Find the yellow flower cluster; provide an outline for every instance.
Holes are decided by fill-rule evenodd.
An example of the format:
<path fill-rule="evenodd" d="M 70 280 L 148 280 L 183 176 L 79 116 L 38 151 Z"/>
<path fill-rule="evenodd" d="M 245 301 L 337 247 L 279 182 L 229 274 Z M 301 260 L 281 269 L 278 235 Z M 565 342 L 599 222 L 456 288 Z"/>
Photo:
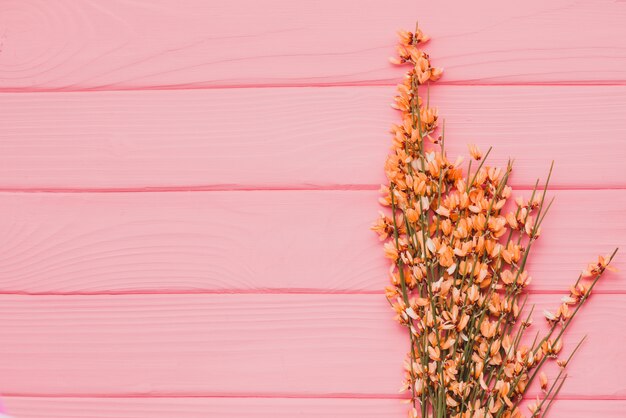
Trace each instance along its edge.
<path fill-rule="evenodd" d="M 512 170 L 512 163 L 503 169 L 484 165 L 490 150 L 484 155 L 474 144 L 469 147 L 470 161 L 466 170 L 461 166 L 462 158 L 451 161 L 446 154 L 444 132 L 438 133 L 439 113 L 418 95 L 419 86 L 441 78 L 442 70 L 432 66 L 429 57 L 420 47 L 429 39 L 417 28 L 414 33 L 401 30 L 397 56 L 392 62 L 410 67 L 392 106 L 401 112 L 402 122 L 392 127 L 392 149 L 384 166 L 389 184 L 382 186 L 380 203 L 389 209 L 383 212 L 372 227 L 384 242 L 384 253 L 391 261 L 390 275 L 391 285 L 386 288 L 386 296 L 396 314 L 395 319 L 408 330 L 411 343 L 405 366 L 406 376 L 402 389 L 410 393 L 410 417 L 491 418 L 514 418 L 523 416 L 519 403 L 528 386 L 548 359 L 555 359 L 562 369 L 551 385 L 543 373 L 538 376 L 545 395 L 530 407 L 531 416 L 537 417 L 545 413 L 566 377 L 563 372 L 569 358 L 559 358 L 563 333 L 616 253 L 602 258 L 586 269 L 556 312 L 544 312 L 551 326 L 548 332 L 529 346 L 522 345 L 523 332 L 531 325 L 532 308 L 527 315 L 523 314 L 525 289 L 532 280 L 525 268 L 532 243 L 540 237 L 541 224 L 551 204 L 545 200 L 548 181 L 542 189 L 536 184 L 530 199 L 517 198 L 511 210 L 507 210 L 512 191 L 507 182 Z"/>

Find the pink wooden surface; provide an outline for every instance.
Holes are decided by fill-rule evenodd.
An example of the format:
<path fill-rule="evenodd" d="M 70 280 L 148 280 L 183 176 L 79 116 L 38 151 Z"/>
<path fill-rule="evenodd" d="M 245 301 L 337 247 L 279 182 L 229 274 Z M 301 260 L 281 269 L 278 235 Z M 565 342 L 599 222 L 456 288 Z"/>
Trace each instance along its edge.
<path fill-rule="evenodd" d="M 530 0 L 518 6 L 494 0 L 434 2 L 407 0 L 234 1 L 175 0 L 136 1 L 6 0 L 0 2 L 0 375 L 0 393 L 8 409 L 19 418 L 278 417 L 402 417 L 405 411 L 397 396 L 406 342 L 380 292 L 386 284 L 386 264 L 378 241 L 368 228 L 378 209 L 376 192 L 389 142 L 389 125 L 398 116 L 388 107 L 402 71 L 387 64 L 398 28 L 412 27 L 416 18 L 433 38 L 428 49 L 435 63 L 446 68 L 445 78 L 430 91 L 445 120 L 451 154 L 464 153 L 467 142 L 494 146 L 493 161 L 502 165 L 509 156 L 517 159 L 512 184 L 524 190 L 556 160 L 553 184 L 556 201 L 529 267 L 534 278 L 531 301 L 551 307 L 585 262 L 619 245 L 626 250 L 626 119 L 626 3 L 618 1 Z M 571 375 L 551 416 L 618 418 L 626 411 L 626 363 L 623 359 L 626 287 L 623 273 L 608 275 L 573 327 L 567 347 L 586 334 L 590 336 L 570 367 Z M 626 269 L 623 255 L 618 255 L 616 266 Z"/>
<path fill-rule="evenodd" d="M 291 418 L 295 416 L 302 418 L 361 418 L 404 417 L 406 407 L 393 399 L 320 399 L 232 398 L 158 398 L 154 399 L 122 398 L 57 398 L 9 397 L 6 402 L 8 407 L 22 418 L 116 418 L 122 416 L 126 418 L 195 418 L 217 417 L 232 418 Z M 552 408 L 552 416 L 561 417 L 586 417 L 623 418 L 623 413 L 626 408 L 626 400 L 560 400 L 555 402 Z"/>
<path fill-rule="evenodd" d="M 626 49 L 623 40 L 626 35 L 626 6 L 622 1 L 602 0 L 528 0 L 518 7 L 498 0 L 457 1 L 452 5 L 448 2 L 404 0 L 325 0 L 302 2 L 280 0 L 260 1 L 153 0 L 146 2 L 123 0 L 91 1 L 3 0 L 0 21 L 3 32 L 3 51 L 0 55 L 0 79 L 5 90 L 67 90 L 223 87 L 259 85 L 318 85 L 395 83 L 402 71 L 385 63 L 396 41 L 394 34 L 399 27 L 413 27 L 417 17 L 433 39 L 429 51 L 437 62 L 447 69 L 446 83 L 565 83 L 569 84 L 622 83 L 626 80 Z"/>
<path fill-rule="evenodd" d="M 388 322 L 388 304 L 381 295 L 205 294 L 197 295 L 37 296 L 0 295 L 1 333 L 4 339 L 0 349 L 1 386 L 7 395 L 156 396 L 315 396 L 355 396 L 396 397 L 403 370 L 396 366 L 404 357 L 407 338 L 403 329 Z M 568 380 L 560 395 L 564 397 L 605 398 L 626 398 L 626 363 L 621 360 L 626 342 L 626 333 L 616 332 L 626 320 L 626 295 L 598 294 L 591 300 L 565 340 L 566 353 L 586 334 L 588 339 L 572 363 Z M 542 311 L 559 306 L 561 294 L 533 295 L 529 302 L 536 305 L 535 330 L 543 326 Z"/>
<path fill-rule="evenodd" d="M 0 277 L 3 292 L 44 294 L 250 292 L 380 293 L 386 284 L 388 265 L 377 237 L 368 229 L 378 210 L 377 191 L 292 190 L 288 191 L 248 191 L 135 193 L 0 193 L 0 207 L 4 208 L 0 223 L 0 241 L 5 249 L 0 254 Z M 543 292 L 566 291 L 586 263 L 595 260 L 596 252 L 609 253 L 617 244 L 626 247 L 626 194 L 621 190 L 559 190 L 551 193 L 556 199 L 547 218 L 542 237 L 535 243 L 528 267 L 533 279 L 530 289 Z M 596 287 L 601 292 L 626 292 L 626 281 L 610 275 Z M 626 269 L 624 258 L 617 257 L 617 268 Z"/>
<path fill-rule="evenodd" d="M 267 398 L 158 398 L 152 399 L 130 398 L 59 398 L 9 397 L 6 401 L 8 407 L 22 418 L 116 418 L 122 416 L 126 418 L 194 418 L 216 417 L 231 418 L 292 418 L 296 416 L 300 418 L 361 418 L 404 417 L 406 407 L 394 399 L 338 399 L 318 398 L 314 399 L 290 398 L 285 399 Z M 622 400 L 558 400 L 552 407 L 552 417 L 586 417 L 623 418 L 626 402 Z"/>
<path fill-rule="evenodd" d="M 134 190 L 147 188 L 204 189 L 271 188 L 377 188 L 384 179 L 382 166 L 389 144 L 389 128 L 398 115 L 390 108 L 395 89 L 391 87 L 340 87 L 336 88 L 285 88 L 66 93 L 5 94 L 0 104 L 0 144 L 0 188 L 45 190 L 74 189 Z M 466 152 L 466 144 L 473 141 L 484 149 L 493 144 L 493 162 L 503 166 L 510 156 L 517 161 L 512 184 L 527 187 L 546 174 L 552 160 L 557 160 L 552 184 L 562 188 L 601 188 L 626 186 L 623 174 L 626 156 L 622 151 L 626 132 L 626 86 L 438 86 L 431 89 L 431 100 L 439 106 L 441 115 L 446 118 L 449 151 L 453 155 Z"/>

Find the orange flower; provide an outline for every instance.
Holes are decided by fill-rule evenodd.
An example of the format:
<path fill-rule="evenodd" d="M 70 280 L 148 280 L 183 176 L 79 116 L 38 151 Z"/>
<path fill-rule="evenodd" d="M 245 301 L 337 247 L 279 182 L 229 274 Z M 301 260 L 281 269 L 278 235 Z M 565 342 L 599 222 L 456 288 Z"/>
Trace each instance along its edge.
<path fill-rule="evenodd" d="M 570 287 L 570 297 L 575 300 L 575 303 L 579 303 L 582 298 L 588 296 L 591 291 L 590 284 L 580 283 L 575 286 Z"/>
<path fill-rule="evenodd" d="M 423 33 L 419 28 L 416 28 L 416 30 L 413 36 L 414 42 L 417 43 L 422 43 L 427 42 L 430 38 Z"/>
<path fill-rule="evenodd" d="M 397 262 L 399 255 L 399 254 L 398 250 L 393 242 L 388 242 L 384 244 L 385 256 L 394 262 Z"/>
<path fill-rule="evenodd" d="M 519 226 L 518 222 L 515 218 L 515 214 L 511 212 L 510 212 L 506 214 L 506 219 L 508 224 L 511 229 L 516 230 L 520 227 Z"/>
<path fill-rule="evenodd" d="M 572 315 L 572 314 L 569 310 L 568 304 L 564 303 L 558 308 L 558 309 L 556 313 L 557 319 L 563 321 L 569 319 Z"/>
<path fill-rule="evenodd" d="M 415 33 L 410 32 L 405 30 L 401 30 L 397 32 L 400 39 L 400 44 L 407 46 L 416 44 L 420 43 L 424 43 L 428 41 L 429 37 L 424 34 L 418 27 Z"/>
<path fill-rule="evenodd" d="M 537 417 L 541 416 L 539 414 L 541 410 L 541 403 L 539 399 L 537 399 L 537 401 L 533 403 L 528 405 L 528 408 L 531 413 L 533 417 Z"/>
<path fill-rule="evenodd" d="M 609 264 L 611 258 L 608 254 L 607 256 L 598 256 L 598 263 L 590 263 L 587 268 L 583 272 L 583 277 L 595 277 L 600 275 L 606 270 L 617 272 L 618 270 Z"/>
<path fill-rule="evenodd" d="M 432 81 L 436 81 L 440 79 L 443 74 L 443 69 L 441 68 L 431 68 L 430 71 L 430 75 L 429 80 Z"/>
<path fill-rule="evenodd" d="M 541 344 L 541 348 L 543 352 L 543 354 L 552 357 L 556 358 L 556 355 L 561 351 L 562 347 L 562 340 L 560 339 L 555 342 L 550 339 L 545 341 Z"/>
<path fill-rule="evenodd" d="M 549 311 L 545 310 L 544 311 L 544 315 L 548 322 L 553 323 L 558 321 L 558 319 L 557 315 Z"/>
<path fill-rule="evenodd" d="M 408 46 L 413 44 L 413 33 L 405 30 L 399 30 L 397 33 L 400 39 L 400 43 L 403 45 Z"/>
<path fill-rule="evenodd" d="M 546 374 L 543 372 L 541 372 L 539 376 L 540 380 L 540 385 L 541 389 L 545 392 L 547 389 L 548 384 L 548 380 Z"/>
<path fill-rule="evenodd" d="M 474 160 L 478 160 L 477 161 L 482 159 L 482 154 L 478 147 L 474 144 L 468 144 L 470 155 Z"/>
<path fill-rule="evenodd" d="M 379 212 L 380 216 L 376 221 L 370 228 L 378 234 L 381 241 L 385 240 L 393 235 L 394 228 L 392 219 L 381 212 Z M 401 221 L 399 225 L 402 225 Z"/>

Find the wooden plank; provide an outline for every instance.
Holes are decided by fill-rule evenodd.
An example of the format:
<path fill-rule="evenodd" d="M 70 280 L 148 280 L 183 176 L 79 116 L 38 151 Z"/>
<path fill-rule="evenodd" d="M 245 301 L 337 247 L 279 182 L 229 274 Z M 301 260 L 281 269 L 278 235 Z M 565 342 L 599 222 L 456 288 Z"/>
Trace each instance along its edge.
<path fill-rule="evenodd" d="M 117 418 L 121 416 L 125 418 L 170 418 L 174 416 L 181 418 L 204 418 L 208 416 L 218 418 L 291 418 L 295 416 L 302 418 L 325 418 L 330 416 L 338 418 L 361 417 L 365 418 L 394 417 L 403 417 L 407 407 L 394 399 L 321 399 L 275 398 L 86 398 L 49 398 L 21 397 L 19 398 L 6 398 L 6 403 L 11 413 L 20 418 Z M 584 418 L 591 416 L 600 416 L 604 418 L 622 418 L 626 405 L 626 400 L 559 400 L 552 405 L 550 414 L 555 417 Z"/>
<path fill-rule="evenodd" d="M 388 260 L 384 258 L 381 243 L 369 228 L 380 209 L 377 191 L 240 191 L 236 192 L 152 193 L 0 193 L 0 292 L 27 293 L 230 292 L 380 292 L 387 284 Z M 557 198 L 545 222 L 542 235 L 533 248 L 528 267 L 533 277 L 532 289 L 539 291 L 565 291 L 587 263 L 619 246 L 626 247 L 626 190 L 559 190 L 551 193 Z M 613 273 L 597 286 L 602 291 L 626 291 L 626 282 Z M 619 253 L 614 264 L 623 271 L 626 267 L 623 256 Z"/>
<path fill-rule="evenodd" d="M 4 189 L 41 189 L 134 190 L 148 188 L 210 189 L 249 188 L 373 188 L 384 181 L 383 164 L 390 145 L 389 128 L 400 116 L 388 106 L 394 94 L 393 87 L 342 87 L 338 88 L 288 88 L 129 92 L 4 94 L 0 96 L 0 187 Z M 493 144 L 492 163 L 504 166 L 509 156 L 517 161 L 512 183 L 519 186 L 531 186 L 537 177 L 545 176 L 551 161 L 557 160 L 552 184 L 561 187 L 625 187 L 623 172 L 626 159 L 623 139 L 626 135 L 626 86 L 542 86 L 440 86 L 432 89 L 431 99 L 446 119 L 447 144 L 451 156 L 467 154 L 467 142 L 477 143 L 484 150 Z"/>
<path fill-rule="evenodd" d="M 227 2 L 185 1 L 184 8 L 175 0 L 84 2 L 69 1 L 14 0 L 1 2 L 0 12 L 3 34 L 0 62 L 0 84 L 5 91 L 173 88 L 261 85 L 310 85 L 387 83 L 400 77 L 401 72 L 386 61 L 393 54 L 396 29 L 413 27 L 416 19 L 434 39 L 428 49 L 437 64 L 446 68 L 446 81 L 456 83 L 612 83 L 626 81 L 626 49 L 622 41 L 626 34 L 626 9 L 622 3 L 610 1 L 528 0 L 521 9 L 496 0 L 458 1 L 452 6 L 445 2 L 430 2 L 426 8 L 412 0 L 392 0 L 384 2 L 373 0 L 322 0 L 309 5 L 281 0 L 259 2 L 240 0 Z"/>
<path fill-rule="evenodd" d="M 198 396 L 275 395 L 285 397 L 309 395 L 316 397 L 361 395 L 394 396 L 400 386 L 402 361 L 407 344 L 405 331 L 393 322 L 390 308 L 382 295 L 282 295 L 129 295 L 107 296 L 0 296 L 0 335 L 4 336 L 0 350 L 0 383 L 5 395 L 144 396 Z M 621 360 L 626 334 L 618 331 L 626 318 L 626 295 L 594 295 L 571 329 L 566 342 L 567 353 L 585 333 L 589 338 L 570 365 L 568 382 L 561 392 L 564 397 L 626 397 L 626 364 Z M 543 309 L 558 306 L 558 295 L 534 295 L 530 302 L 537 304 L 537 328 L 544 323 L 539 318 Z"/>

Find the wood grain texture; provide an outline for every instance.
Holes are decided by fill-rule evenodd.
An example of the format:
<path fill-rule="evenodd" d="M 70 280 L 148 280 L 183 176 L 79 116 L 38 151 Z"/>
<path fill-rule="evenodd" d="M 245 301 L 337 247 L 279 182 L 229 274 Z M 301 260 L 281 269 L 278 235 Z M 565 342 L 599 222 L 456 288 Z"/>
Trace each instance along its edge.
<path fill-rule="evenodd" d="M 394 48 L 396 28 L 411 28 L 417 17 L 433 39 L 427 48 L 435 65 L 445 67 L 445 78 L 430 94 L 446 123 L 450 155 L 465 154 L 466 142 L 493 147 L 492 162 L 503 166 L 509 156 L 517 161 L 512 183 L 523 190 L 544 174 L 555 159 L 554 187 L 557 199 L 529 264 L 538 328 L 542 309 L 554 306 L 585 262 L 626 243 L 626 180 L 624 176 L 626 125 L 626 1 L 529 0 L 519 7 L 494 0 L 455 3 L 435 2 L 355 0 L 303 2 L 271 1 L 3 0 L 0 4 L 0 293 L 0 389 L 9 411 L 20 418 L 301 417 L 307 418 L 404 416 L 397 392 L 407 343 L 380 291 L 386 283 L 387 266 L 380 243 L 368 228 L 378 209 L 376 187 L 383 181 L 382 164 L 389 145 L 389 125 L 399 117 L 388 106 L 404 70 L 387 64 Z M 566 352 L 585 334 L 589 337 L 569 368 L 571 375 L 551 416 L 618 418 L 626 411 L 626 363 L 623 359 L 626 282 L 613 273 L 604 278 L 568 335 Z M 623 271 L 626 261 L 620 254 L 614 264 Z"/>
<path fill-rule="evenodd" d="M 377 237 L 369 229 L 379 210 L 377 191 L 241 191 L 231 192 L 127 193 L 0 193 L 0 292 L 52 293 L 209 292 L 381 292 L 387 283 L 388 265 Z M 533 248 L 528 267 L 534 279 L 531 288 L 537 291 L 565 291 L 587 263 L 619 246 L 626 247 L 626 190 L 559 190 L 550 193 L 557 199 L 544 223 L 542 235 Z M 601 291 L 626 291 L 626 282 L 617 275 L 610 275 L 598 286 Z M 622 270 L 626 267 L 623 256 L 618 254 L 614 264 Z"/>
<path fill-rule="evenodd" d="M 405 415 L 406 406 L 394 399 L 323 399 L 261 398 L 160 398 L 146 399 L 110 398 L 50 398 L 22 397 L 6 399 L 7 407 L 12 414 L 21 418 L 167 418 L 291 418 L 295 416 L 302 418 L 364 418 L 401 417 Z M 626 407 L 626 401 L 596 400 L 559 400 L 552 405 L 550 414 L 555 417 L 582 418 L 594 417 L 613 418 L 622 418 Z"/>
<path fill-rule="evenodd" d="M 147 395 L 224 396 L 243 395 L 314 396 L 361 395 L 396 396 L 401 377 L 401 364 L 407 344 L 405 331 L 393 323 L 391 310 L 382 295 L 148 295 L 88 296 L 27 296 L 1 295 L 0 300 L 0 330 L 3 340 L 0 350 L 0 385 L 5 395 L 143 396 Z M 590 300 L 572 326 L 566 340 L 567 353 L 584 334 L 589 338 L 570 365 L 568 382 L 560 393 L 565 397 L 626 397 L 626 364 L 621 361 L 626 334 L 617 331 L 626 319 L 626 295 L 599 295 Z M 534 295 L 529 302 L 537 305 L 537 327 L 543 326 L 540 316 L 543 309 L 558 306 L 558 295 Z"/>
<path fill-rule="evenodd" d="M 269 188 L 373 188 L 384 181 L 382 166 L 390 145 L 389 128 L 400 116 L 388 106 L 394 94 L 394 87 L 343 87 L 339 88 L 285 88 L 182 91 L 4 94 L 0 98 L 0 189 L 50 190 L 83 189 L 89 190 L 188 189 Z M 490 161 L 503 167 L 510 156 L 517 163 L 511 183 L 520 186 L 531 186 L 538 177 L 545 177 L 551 161 L 557 160 L 552 185 L 571 188 L 626 187 L 623 166 L 626 162 L 623 139 L 626 135 L 626 86 L 489 86 L 439 86 L 431 90 L 431 102 L 439 107 L 441 116 L 446 119 L 446 143 L 451 156 L 467 154 L 466 143 L 477 143 L 484 151 L 490 144 L 494 146 Z"/>
<path fill-rule="evenodd" d="M 393 54 L 396 29 L 413 28 L 416 18 L 434 39 L 428 49 L 437 64 L 446 68 L 445 81 L 455 83 L 623 83 L 626 79 L 626 49 L 623 40 L 626 35 L 626 5 L 618 1 L 528 0 L 520 8 L 495 0 L 454 3 L 454 14 L 446 2 L 417 2 L 410 0 L 392 0 L 384 2 L 373 0 L 325 0 L 307 3 L 278 0 L 259 2 L 244 0 L 224 2 L 158 0 L 147 2 L 112 0 L 106 2 L 86 1 L 5 0 L 0 5 L 0 25 L 2 29 L 2 52 L 0 56 L 0 84 L 5 91 L 173 88 L 261 85 L 308 85 L 388 83 L 399 78 L 401 72 L 387 63 L 387 57 Z"/>

